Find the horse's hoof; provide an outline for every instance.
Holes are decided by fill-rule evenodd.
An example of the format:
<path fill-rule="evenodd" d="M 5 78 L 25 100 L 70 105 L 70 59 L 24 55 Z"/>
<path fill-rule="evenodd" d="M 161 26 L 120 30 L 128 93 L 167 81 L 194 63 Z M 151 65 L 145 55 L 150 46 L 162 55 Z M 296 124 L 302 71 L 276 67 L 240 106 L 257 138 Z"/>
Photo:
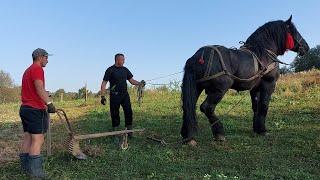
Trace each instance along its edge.
<path fill-rule="evenodd" d="M 224 135 L 216 135 L 215 137 L 215 141 L 223 142 L 227 140 L 226 139 Z"/>
<path fill-rule="evenodd" d="M 186 144 L 193 146 L 193 147 L 197 145 L 197 142 L 193 139 L 191 140 Z"/>

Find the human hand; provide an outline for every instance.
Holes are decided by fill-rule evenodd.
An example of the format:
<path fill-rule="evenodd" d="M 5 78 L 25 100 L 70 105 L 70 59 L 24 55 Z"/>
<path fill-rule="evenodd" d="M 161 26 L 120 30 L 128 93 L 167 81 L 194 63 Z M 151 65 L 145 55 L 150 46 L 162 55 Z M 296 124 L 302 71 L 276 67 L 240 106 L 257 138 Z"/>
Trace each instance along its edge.
<path fill-rule="evenodd" d="M 47 105 L 47 112 L 50 113 L 55 113 L 56 111 L 56 109 L 52 102 L 49 102 Z"/>
<path fill-rule="evenodd" d="M 146 84 L 146 83 L 143 79 L 140 83 L 142 86 L 143 88 Z"/>
<path fill-rule="evenodd" d="M 104 105 L 106 104 L 106 100 L 105 96 L 101 96 L 101 104 Z"/>

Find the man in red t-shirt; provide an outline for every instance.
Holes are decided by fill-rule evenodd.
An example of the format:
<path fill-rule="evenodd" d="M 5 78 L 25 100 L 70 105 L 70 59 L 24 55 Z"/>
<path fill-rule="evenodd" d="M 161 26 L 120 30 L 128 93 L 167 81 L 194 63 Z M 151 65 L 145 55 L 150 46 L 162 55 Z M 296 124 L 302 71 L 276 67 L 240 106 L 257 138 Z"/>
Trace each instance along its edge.
<path fill-rule="evenodd" d="M 39 48 L 32 52 L 33 64 L 25 70 L 22 80 L 21 97 L 22 104 L 19 112 L 23 127 L 24 133 L 23 141 L 22 146 L 22 152 L 19 156 L 21 161 L 21 167 L 23 171 L 29 174 L 33 177 L 40 178 L 44 178 L 45 176 L 42 165 L 42 158 L 40 154 L 42 145 L 44 141 L 44 133 L 46 133 L 48 126 L 48 113 L 54 113 L 55 109 L 54 105 L 50 102 L 48 94 L 45 89 L 45 83 L 43 67 L 45 67 L 48 62 L 48 58 L 49 54 L 43 49 Z"/>

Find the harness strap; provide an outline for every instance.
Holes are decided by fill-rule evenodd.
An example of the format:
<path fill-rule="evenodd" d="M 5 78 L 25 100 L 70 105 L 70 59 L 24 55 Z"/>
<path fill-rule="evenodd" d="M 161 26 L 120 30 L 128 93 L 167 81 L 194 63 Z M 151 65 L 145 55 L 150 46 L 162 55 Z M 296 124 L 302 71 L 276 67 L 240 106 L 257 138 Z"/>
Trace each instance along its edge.
<path fill-rule="evenodd" d="M 212 63 L 214 55 L 214 50 L 213 48 L 210 52 L 209 59 L 206 71 L 205 72 L 204 77 L 208 77 L 210 74 L 211 69 L 212 67 Z M 203 52 L 204 54 L 204 51 Z"/>
<path fill-rule="evenodd" d="M 267 74 L 277 67 L 278 66 L 278 62 L 273 62 L 269 64 L 268 64 L 267 68 L 261 73 L 262 76 Z"/>
<path fill-rule="evenodd" d="M 227 69 L 222 56 L 221 53 L 217 47 L 213 46 L 212 48 L 218 53 L 220 62 L 222 67 L 223 71 L 227 72 Z"/>
<path fill-rule="evenodd" d="M 258 72 L 259 70 L 259 64 L 262 68 L 263 70 L 263 65 L 262 63 L 255 53 L 254 54 L 251 50 L 244 46 L 243 46 L 238 50 L 247 52 L 252 55 L 253 60 L 254 64 L 255 72 Z"/>
<path fill-rule="evenodd" d="M 227 69 L 220 51 L 217 47 L 213 46 L 206 46 L 212 48 L 212 51 L 211 49 L 207 68 L 204 77 L 196 81 L 198 83 L 206 81 L 217 78 L 223 75 L 227 75 L 234 79 L 235 80 L 241 82 L 246 82 L 251 81 L 259 77 L 261 77 L 270 72 L 275 68 L 277 67 L 278 61 L 275 61 L 267 65 L 267 67 L 264 67 L 259 59 L 253 52 L 246 48 L 241 48 L 241 50 L 248 52 L 252 55 L 256 62 L 260 63 L 263 69 L 259 70 L 255 75 L 249 78 L 243 79 L 244 78 L 240 78 L 230 73 Z M 215 74 L 210 76 L 210 71 L 212 66 L 214 51 L 216 51 L 217 52 L 219 56 L 219 60 L 221 64 L 223 70 Z M 268 53 L 271 50 L 267 50 Z M 259 65 L 254 65 L 257 66 Z"/>
<path fill-rule="evenodd" d="M 204 77 L 196 81 L 199 82 L 197 83 L 207 81 L 218 77 L 224 75 L 226 75 L 226 72 L 224 71 L 222 71 L 218 73 L 210 76 Z"/>
<path fill-rule="evenodd" d="M 287 65 L 291 65 L 286 63 L 285 63 L 281 61 L 278 59 L 276 54 L 270 50 L 268 49 L 266 49 L 267 53 L 272 60 L 279 63 Z"/>

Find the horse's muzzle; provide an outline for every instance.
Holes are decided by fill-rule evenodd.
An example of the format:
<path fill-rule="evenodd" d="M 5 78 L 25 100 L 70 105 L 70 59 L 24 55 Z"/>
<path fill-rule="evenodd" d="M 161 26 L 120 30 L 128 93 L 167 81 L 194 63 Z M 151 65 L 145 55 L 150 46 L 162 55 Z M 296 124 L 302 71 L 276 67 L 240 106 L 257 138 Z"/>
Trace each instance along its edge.
<path fill-rule="evenodd" d="M 309 50 L 308 46 L 307 48 L 306 48 L 302 46 L 300 46 L 298 50 L 298 55 L 300 56 L 304 56 Z"/>

